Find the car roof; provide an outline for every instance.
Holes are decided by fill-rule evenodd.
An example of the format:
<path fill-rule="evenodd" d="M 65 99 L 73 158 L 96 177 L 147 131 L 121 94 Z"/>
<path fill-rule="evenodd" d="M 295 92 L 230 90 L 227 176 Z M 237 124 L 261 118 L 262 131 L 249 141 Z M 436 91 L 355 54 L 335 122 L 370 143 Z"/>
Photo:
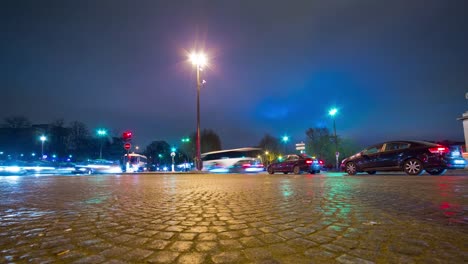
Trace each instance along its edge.
<path fill-rule="evenodd" d="M 377 144 L 374 145 L 378 145 L 380 144 L 397 143 L 410 143 L 422 145 L 428 145 L 430 146 L 435 145 L 439 145 L 437 144 L 432 142 L 419 140 L 391 140 L 393 141 L 388 141 Z"/>

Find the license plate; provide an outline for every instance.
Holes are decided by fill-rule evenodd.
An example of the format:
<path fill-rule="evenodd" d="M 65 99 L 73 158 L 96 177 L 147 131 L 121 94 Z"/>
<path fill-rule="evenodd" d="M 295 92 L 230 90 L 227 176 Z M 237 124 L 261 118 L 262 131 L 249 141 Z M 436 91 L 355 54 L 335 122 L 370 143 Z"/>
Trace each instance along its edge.
<path fill-rule="evenodd" d="M 455 160 L 455 164 L 465 164 L 465 160 Z"/>

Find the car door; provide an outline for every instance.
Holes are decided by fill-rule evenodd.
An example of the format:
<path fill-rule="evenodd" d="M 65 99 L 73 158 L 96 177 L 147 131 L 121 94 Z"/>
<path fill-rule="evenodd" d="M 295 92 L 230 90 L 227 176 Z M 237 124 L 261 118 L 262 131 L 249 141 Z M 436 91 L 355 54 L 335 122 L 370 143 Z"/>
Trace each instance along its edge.
<path fill-rule="evenodd" d="M 285 171 L 287 159 L 289 157 L 286 157 L 285 160 L 280 160 L 279 158 L 277 162 L 272 165 L 275 167 L 273 167 L 275 171 L 277 171 L 281 172 Z"/>
<path fill-rule="evenodd" d="M 389 142 L 384 144 L 383 149 L 383 150 L 380 154 L 375 164 L 376 167 L 381 168 L 389 168 L 398 167 L 400 158 L 403 153 L 410 145 L 409 143 L 403 142 Z"/>
<path fill-rule="evenodd" d="M 294 166 L 295 166 L 299 158 L 297 155 L 289 155 L 287 158 L 287 159 L 284 164 L 284 170 L 282 171 L 292 171 Z"/>
<path fill-rule="evenodd" d="M 374 168 L 376 167 L 381 149 L 382 151 L 383 144 L 380 144 L 369 147 L 361 152 L 361 156 L 357 164 L 360 169 L 363 170 Z"/>

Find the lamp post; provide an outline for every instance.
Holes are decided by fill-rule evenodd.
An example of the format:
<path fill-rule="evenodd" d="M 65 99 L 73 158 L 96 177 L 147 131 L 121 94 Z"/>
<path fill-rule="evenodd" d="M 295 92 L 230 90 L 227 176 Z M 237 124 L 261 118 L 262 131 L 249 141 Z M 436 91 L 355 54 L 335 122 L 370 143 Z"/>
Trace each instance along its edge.
<path fill-rule="evenodd" d="M 98 137 L 100 137 L 101 138 L 100 143 L 100 152 L 99 159 L 102 159 L 102 154 L 103 142 L 102 138 L 106 136 L 107 136 L 107 130 L 103 129 L 98 129 L 97 132 Z"/>
<path fill-rule="evenodd" d="M 205 55 L 201 53 L 193 53 L 190 55 L 190 59 L 193 65 L 196 66 L 197 78 L 197 118 L 196 141 L 196 158 L 195 162 L 197 170 L 201 171 L 202 167 L 201 157 L 200 142 L 200 88 L 201 84 L 200 79 L 200 71 L 202 66 L 206 65 L 207 60 Z"/>
<path fill-rule="evenodd" d="M 287 153 L 287 142 L 289 141 L 289 137 L 286 135 L 282 137 L 282 140 L 285 146 L 285 156 Z"/>
<path fill-rule="evenodd" d="M 41 157 L 43 160 L 44 152 L 44 143 L 47 139 L 48 138 L 44 135 L 41 135 L 43 136 L 39 136 L 41 137 L 39 138 L 41 142 Z"/>
<path fill-rule="evenodd" d="M 336 129 L 335 115 L 338 113 L 338 109 L 337 108 L 333 108 L 329 110 L 329 114 L 333 119 L 334 136 L 335 146 L 336 165 L 336 169 L 338 169 L 338 157 L 339 159 L 338 145 Z"/>

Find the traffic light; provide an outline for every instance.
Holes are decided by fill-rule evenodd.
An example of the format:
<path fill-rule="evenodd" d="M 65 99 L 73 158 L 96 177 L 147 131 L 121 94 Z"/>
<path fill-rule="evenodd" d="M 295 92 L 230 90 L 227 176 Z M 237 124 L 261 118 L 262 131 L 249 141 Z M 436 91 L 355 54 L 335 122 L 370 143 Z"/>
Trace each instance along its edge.
<path fill-rule="evenodd" d="M 130 131 L 125 131 L 124 133 L 123 131 L 122 137 L 125 142 L 130 141 L 132 138 L 132 132 Z"/>

